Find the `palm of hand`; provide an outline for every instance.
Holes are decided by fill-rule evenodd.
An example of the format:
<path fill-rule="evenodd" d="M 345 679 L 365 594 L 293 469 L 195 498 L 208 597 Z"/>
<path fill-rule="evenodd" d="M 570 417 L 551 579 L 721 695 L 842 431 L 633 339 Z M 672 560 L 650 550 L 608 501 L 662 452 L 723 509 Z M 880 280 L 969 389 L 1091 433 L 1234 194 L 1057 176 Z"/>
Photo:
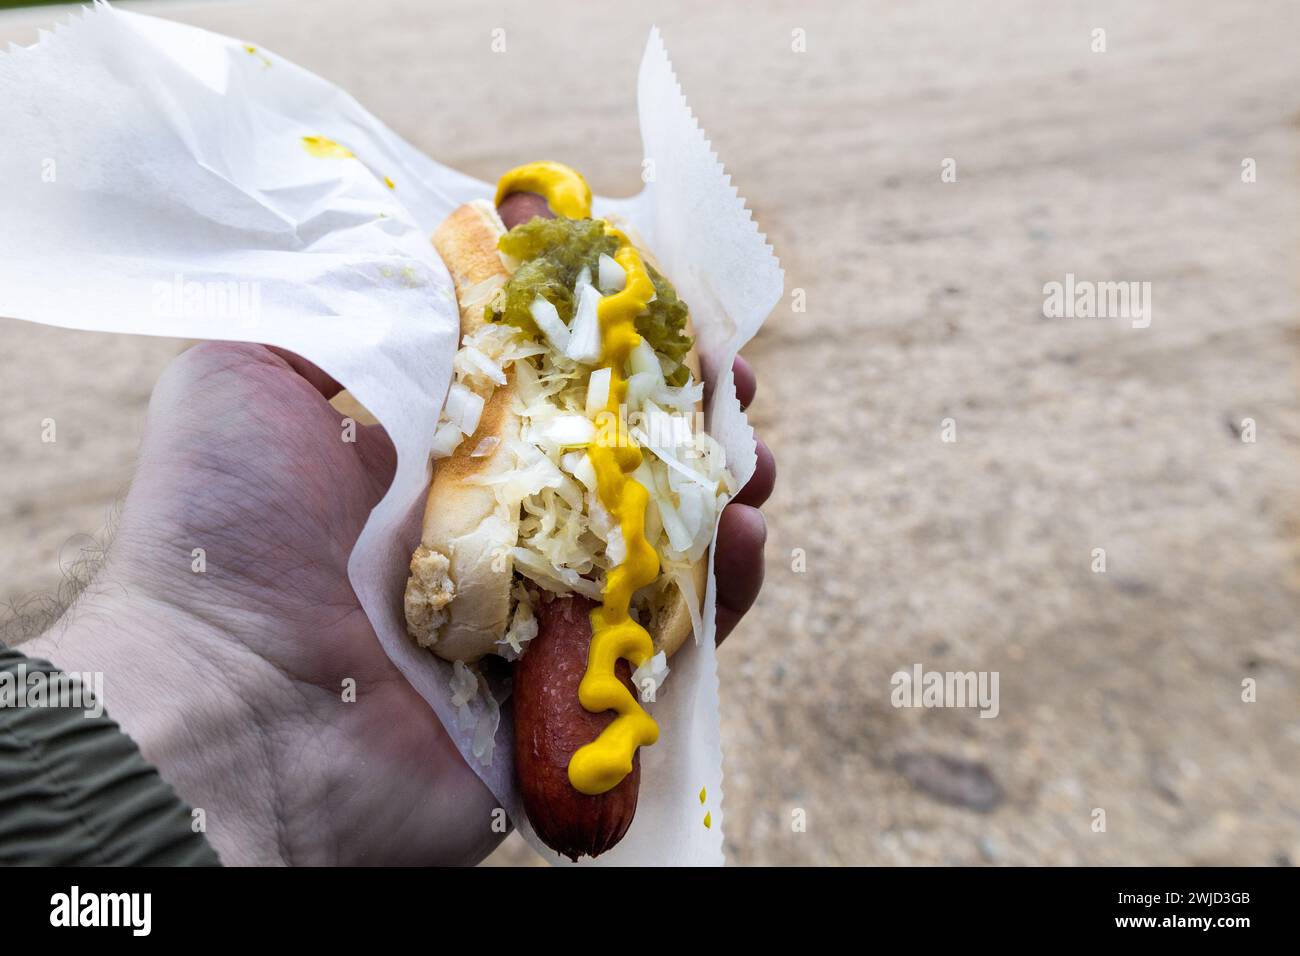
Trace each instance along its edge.
<path fill-rule="evenodd" d="M 391 477 L 395 452 L 379 427 L 356 426 L 355 442 L 345 441 L 340 418 L 314 386 L 279 356 L 257 345 L 204 344 L 173 362 L 155 391 L 141 465 L 125 509 L 112 563 L 127 561 L 131 580 L 154 591 L 170 590 L 152 595 L 217 626 L 230 640 L 212 651 L 221 672 L 219 691 L 273 704 L 256 706 L 249 716 L 263 739 L 261 766 L 248 767 L 249 775 L 265 775 L 274 791 L 275 851 L 289 861 L 422 863 L 481 859 L 502 836 L 492 828 L 495 799 L 460 757 L 435 715 L 387 658 L 349 583 L 346 564 L 351 547 Z M 204 573 L 193 573 L 194 548 L 203 549 Z M 344 700 L 348 678 L 355 682 L 355 701 Z"/>

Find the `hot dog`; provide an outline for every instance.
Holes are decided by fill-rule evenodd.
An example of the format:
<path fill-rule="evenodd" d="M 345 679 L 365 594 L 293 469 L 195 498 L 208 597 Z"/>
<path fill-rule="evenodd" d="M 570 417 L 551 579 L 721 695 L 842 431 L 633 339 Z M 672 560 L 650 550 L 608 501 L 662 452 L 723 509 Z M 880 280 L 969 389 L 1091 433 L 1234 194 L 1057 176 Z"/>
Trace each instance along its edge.
<path fill-rule="evenodd" d="M 568 778 L 568 765 L 575 751 L 597 737 L 612 721 L 612 713 L 588 713 L 578 701 L 578 687 L 587 663 L 587 651 L 591 638 L 590 614 L 596 603 L 572 595 L 542 602 L 538 609 L 538 633 L 515 668 L 513 693 L 516 771 L 525 809 L 538 835 L 550 847 L 576 861 L 581 855 L 596 856 L 618 843 L 631 823 L 636 809 L 640 778 L 639 754 L 633 758 L 633 771 L 614 788 L 599 795 L 584 795 L 573 788 Z M 628 663 L 619 661 L 618 675 L 632 690 Z"/>
<path fill-rule="evenodd" d="M 513 689 L 516 771 L 524 806 L 539 837 L 549 846 L 576 861 L 582 855 L 596 857 L 620 841 L 635 815 L 640 779 L 639 752 L 633 759 L 633 771 L 611 790 L 593 797 L 577 792 L 568 781 L 568 765 L 575 751 L 598 736 L 613 719 L 610 713 L 591 714 L 578 702 L 578 688 L 586 663 L 591 634 L 590 613 L 595 603 L 577 596 L 548 601 L 538 610 L 538 634 L 515 669 Z M 521 192 L 506 196 L 497 209 L 507 231 L 534 218 L 555 218 L 545 198 L 535 193 Z M 618 661 L 618 674 L 632 692 L 631 671 L 626 661 Z"/>
<path fill-rule="evenodd" d="M 507 195 L 497 207 L 498 213 L 505 228 L 509 230 L 536 217 L 551 219 L 555 217 L 544 196 L 529 192 L 520 192 Z"/>
<path fill-rule="evenodd" d="M 590 191 L 578 173 L 556 163 L 533 163 L 504 175 L 494 204 L 476 201 L 454 211 L 432 237 L 457 286 L 462 336 L 453 383 L 435 436 L 434 465 L 420 544 L 413 553 L 405 597 L 408 631 L 419 644 L 470 669 L 489 653 L 513 661 L 514 754 L 518 784 L 532 828 L 547 845 L 571 858 L 602 853 L 620 840 L 634 819 L 640 772 L 639 747 L 654 744 L 659 729 L 645 709 L 671 655 L 698 629 L 706 553 L 718 512 L 736 488 L 719 448 L 704 432 L 698 413 L 702 394 L 685 305 L 624 228 L 590 217 Z"/>

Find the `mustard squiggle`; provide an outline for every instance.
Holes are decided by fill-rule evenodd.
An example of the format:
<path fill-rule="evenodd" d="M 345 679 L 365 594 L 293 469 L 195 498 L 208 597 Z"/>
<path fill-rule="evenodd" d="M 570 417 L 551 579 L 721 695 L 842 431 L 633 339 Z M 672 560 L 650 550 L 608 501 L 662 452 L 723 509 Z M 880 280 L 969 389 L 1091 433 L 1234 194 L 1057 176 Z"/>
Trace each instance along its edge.
<path fill-rule="evenodd" d="M 619 524 L 626 550 L 625 560 L 608 572 L 602 595 L 602 605 L 591 613 L 592 634 L 586 670 L 579 686 L 579 703 L 593 714 L 613 709 L 617 716 L 596 739 L 574 753 L 567 770 L 574 789 L 594 796 L 612 789 L 631 772 L 636 749 L 656 743 L 659 728 L 616 674 L 617 661 L 624 658 L 638 668 L 655 653 L 649 633 L 629 616 L 629 607 L 634 592 L 657 579 L 660 569 L 658 556 L 644 535 L 644 524 L 649 492 L 630 476 L 642 463 L 642 451 L 619 428 L 619 410 L 626 398 L 625 364 L 642 337 L 635 331 L 635 318 L 646 310 L 655 293 L 643 260 L 625 235 L 606 223 L 606 230 L 620 243 L 614 257 L 627 275 L 623 291 L 603 297 L 597 306 L 602 345 L 601 366 L 611 370 L 611 388 L 604 411 L 598 417 L 597 438 L 587 452 L 596 474 L 599 500 Z M 534 192 L 546 198 L 553 212 L 571 218 L 589 218 L 591 191 L 578 172 L 556 162 L 540 162 L 523 165 L 505 174 L 498 183 L 497 204 L 512 192 Z"/>

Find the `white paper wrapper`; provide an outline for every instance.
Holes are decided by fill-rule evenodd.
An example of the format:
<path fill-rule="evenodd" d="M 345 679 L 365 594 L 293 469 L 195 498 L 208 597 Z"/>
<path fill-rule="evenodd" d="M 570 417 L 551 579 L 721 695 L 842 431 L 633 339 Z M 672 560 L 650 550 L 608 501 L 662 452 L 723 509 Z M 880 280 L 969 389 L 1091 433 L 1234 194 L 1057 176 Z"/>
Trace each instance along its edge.
<path fill-rule="evenodd" d="M 450 280 L 427 237 L 460 202 L 491 195 L 493 187 L 436 163 L 401 140 L 340 89 L 253 44 L 99 4 L 29 47 L 0 53 L 0 217 L 0 315 L 79 329 L 263 342 L 293 350 L 314 362 L 351 390 L 388 430 L 400 457 L 394 484 L 370 517 L 348 563 L 352 583 L 388 654 L 431 706 L 532 846 L 559 863 L 530 831 L 512 781 L 509 719 L 502 720 L 492 765 L 484 768 L 471 754 L 472 728 L 461 728 L 451 701 L 450 666 L 416 647 L 405 635 L 401 601 L 427 483 L 429 450 L 457 343 L 458 320 Z M 729 366 L 782 294 L 782 272 L 686 106 L 657 31 L 652 31 L 639 69 L 638 102 L 646 157 L 653 160 L 654 180 L 631 200 L 596 199 L 595 215 L 621 214 L 638 230 L 690 306 L 706 374 L 718 374 L 709 423 L 742 484 L 755 467 L 753 434 L 737 402 Z M 652 712 L 662 728 L 660 742 L 642 751 L 642 785 L 637 817 L 623 842 L 597 862 L 615 864 L 719 864 L 723 858 L 722 768 L 713 630 L 715 583 L 710 569 L 704 614 L 706 633 L 678 653 Z M 324 136 L 352 151 L 352 159 L 312 154 L 302 137 Z M 201 306 L 191 293 L 209 291 Z"/>

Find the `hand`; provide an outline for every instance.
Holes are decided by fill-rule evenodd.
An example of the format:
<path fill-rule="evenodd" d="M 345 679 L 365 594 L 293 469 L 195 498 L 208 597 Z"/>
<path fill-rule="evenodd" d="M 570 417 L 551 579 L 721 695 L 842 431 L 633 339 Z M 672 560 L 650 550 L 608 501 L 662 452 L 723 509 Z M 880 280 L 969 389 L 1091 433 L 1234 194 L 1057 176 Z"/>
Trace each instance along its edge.
<path fill-rule="evenodd" d="M 756 442 L 757 463 L 754 474 L 723 512 L 720 523 L 715 566 L 717 586 L 716 634 L 719 643 L 729 634 L 757 598 L 764 576 L 763 548 L 766 540 L 766 524 L 759 509 L 771 494 L 775 484 L 776 470 L 774 455 L 762 440 Z M 745 409 L 752 403 L 756 393 L 756 378 L 752 368 L 745 359 L 738 357 L 732 367 L 740 405 Z"/>
<path fill-rule="evenodd" d="M 438 718 L 385 655 L 346 577 L 348 555 L 371 509 L 384 494 L 395 468 L 395 450 L 380 426 L 359 426 L 354 444 L 341 441 L 340 415 L 326 402 L 339 385 L 296 356 L 252 344 L 204 343 L 176 358 L 155 387 L 138 467 L 106 565 L 64 620 L 23 649 L 69 670 L 104 672 L 106 707 L 184 800 L 203 810 L 209 838 L 226 864 L 473 863 L 486 856 L 502 837 L 490 826 L 496 801 L 455 749 Z M 718 547 L 720 636 L 730 630 L 755 597 L 762 578 L 763 521 L 756 509 L 772 488 L 771 455 L 760 447 L 760 472 L 725 513 Z M 753 398 L 753 372 L 738 364 L 742 404 Z M 344 679 L 355 680 L 356 702 L 343 702 Z M 205 571 L 194 573 L 194 549 L 202 549 Z"/>

